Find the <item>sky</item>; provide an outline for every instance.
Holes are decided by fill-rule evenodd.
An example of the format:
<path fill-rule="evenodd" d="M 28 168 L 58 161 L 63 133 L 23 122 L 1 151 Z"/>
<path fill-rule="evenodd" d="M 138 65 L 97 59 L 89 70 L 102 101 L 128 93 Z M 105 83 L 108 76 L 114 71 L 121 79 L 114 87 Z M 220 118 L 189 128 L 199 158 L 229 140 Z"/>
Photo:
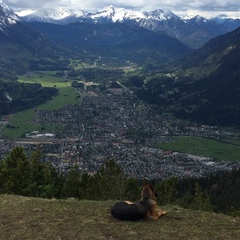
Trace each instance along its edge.
<path fill-rule="evenodd" d="M 203 16 L 225 14 L 229 16 L 233 16 L 240 17 L 240 0 L 3 0 L 7 5 L 14 9 L 19 8 L 36 9 L 57 7 L 76 8 L 87 11 L 98 10 L 103 9 L 108 6 L 113 5 L 114 7 L 125 8 L 135 10 L 155 10 L 159 9 L 166 10 L 170 10 L 175 13 L 183 13 L 197 15 L 198 13 Z"/>

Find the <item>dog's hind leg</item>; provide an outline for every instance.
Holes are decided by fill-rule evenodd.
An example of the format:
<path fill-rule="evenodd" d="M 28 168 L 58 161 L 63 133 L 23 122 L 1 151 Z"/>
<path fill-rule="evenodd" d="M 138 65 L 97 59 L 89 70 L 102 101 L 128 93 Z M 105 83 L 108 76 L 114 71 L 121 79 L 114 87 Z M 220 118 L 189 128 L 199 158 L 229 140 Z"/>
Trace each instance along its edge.
<path fill-rule="evenodd" d="M 157 209 L 158 215 L 158 217 L 162 216 L 167 214 L 167 212 L 159 209 Z"/>

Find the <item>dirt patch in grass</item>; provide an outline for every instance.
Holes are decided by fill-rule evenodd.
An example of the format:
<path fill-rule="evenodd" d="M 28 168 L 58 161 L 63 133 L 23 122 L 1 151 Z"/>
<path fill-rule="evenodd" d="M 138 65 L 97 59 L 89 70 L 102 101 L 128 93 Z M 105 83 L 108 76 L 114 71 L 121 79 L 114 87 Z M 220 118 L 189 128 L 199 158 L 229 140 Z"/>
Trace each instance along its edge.
<path fill-rule="evenodd" d="M 166 216 L 164 216 L 157 221 L 151 221 L 129 222 L 119 221 L 113 218 L 110 213 L 110 209 L 113 203 L 112 201 L 77 201 L 72 199 L 66 200 L 52 200 L 6 195 L 0 195 L 0 203 L 1 207 L 0 218 L 0 239 L 19 239 L 31 239 L 35 240 L 46 239 L 58 240 L 89 239 L 94 239 L 98 240 L 102 239 L 123 240 L 134 239 L 157 240 L 161 239 L 176 240 L 182 239 L 186 240 L 203 239 L 238 239 L 240 234 L 240 218 L 235 218 L 225 215 L 198 211 L 194 211 L 172 206 L 163 206 L 162 208 L 168 212 Z"/>

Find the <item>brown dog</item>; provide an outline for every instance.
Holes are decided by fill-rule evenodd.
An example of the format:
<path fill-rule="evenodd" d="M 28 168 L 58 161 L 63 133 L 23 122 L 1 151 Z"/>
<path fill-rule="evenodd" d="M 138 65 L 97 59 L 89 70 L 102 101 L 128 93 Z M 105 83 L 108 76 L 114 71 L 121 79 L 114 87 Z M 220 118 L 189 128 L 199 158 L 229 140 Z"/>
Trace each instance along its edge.
<path fill-rule="evenodd" d="M 161 216 L 166 214 L 166 211 L 163 211 L 158 208 L 156 200 L 156 194 L 154 190 L 154 183 L 153 181 L 150 185 L 144 180 L 143 184 L 143 188 L 141 193 L 141 197 L 142 197 L 140 201 L 136 203 L 134 203 L 126 201 L 122 202 L 118 202 L 113 205 L 111 209 L 111 212 L 114 217 L 119 220 L 125 220 L 136 221 L 144 219 L 152 219 L 156 220 Z"/>

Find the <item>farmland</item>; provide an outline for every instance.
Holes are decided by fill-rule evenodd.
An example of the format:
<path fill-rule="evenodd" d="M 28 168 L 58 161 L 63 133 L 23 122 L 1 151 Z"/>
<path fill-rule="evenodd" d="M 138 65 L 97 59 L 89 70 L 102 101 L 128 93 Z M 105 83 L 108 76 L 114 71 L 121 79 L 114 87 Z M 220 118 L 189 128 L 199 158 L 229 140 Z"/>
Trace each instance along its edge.
<path fill-rule="evenodd" d="M 222 160 L 229 160 L 233 161 L 238 160 L 240 159 L 240 142 L 239 140 L 231 141 L 233 140 L 224 139 L 220 140 L 198 137 L 183 136 L 179 137 L 173 137 L 173 141 L 164 143 L 158 143 L 158 147 L 163 149 L 168 150 L 176 151 L 184 153 L 189 153 L 194 155 L 198 155 L 215 159 Z"/>

